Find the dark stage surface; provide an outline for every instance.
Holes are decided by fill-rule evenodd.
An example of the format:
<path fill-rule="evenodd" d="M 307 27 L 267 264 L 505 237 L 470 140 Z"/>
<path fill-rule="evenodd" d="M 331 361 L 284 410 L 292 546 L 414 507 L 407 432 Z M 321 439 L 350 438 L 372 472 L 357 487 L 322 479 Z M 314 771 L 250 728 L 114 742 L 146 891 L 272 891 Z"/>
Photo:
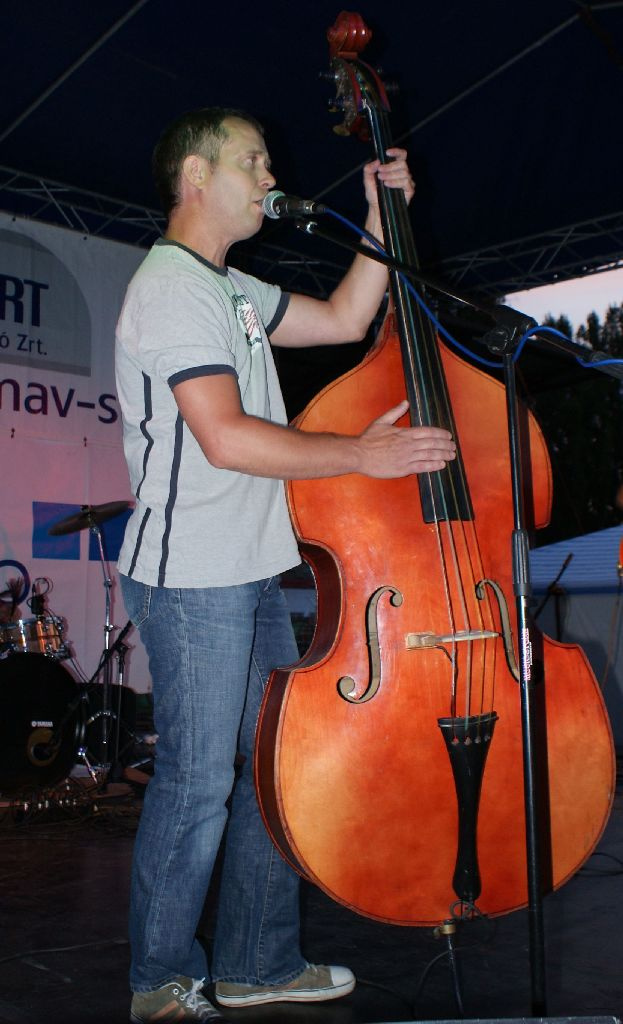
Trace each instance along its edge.
<path fill-rule="evenodd" d="M 108 794 L 72 809 L 33 813 L 29 821 L 16 824 L 5 807 L 0 830 L 3 895 L 0 923 L 0 1024 L 120 1024 L 128 1020 L 126 919 L 130 857 L 141 804 L 141 788 L 112 783 Z M 306 1006 L 279 1005 L 227 1012 L 227 1019 L 252 1024 L 355 1024 L 460 1018 L 444 939 L 436 939 L 430 930 L 386 926 L 358 916 L 327 899 L 322 893 L 305 885 L 303 892 L 304 952 L 310 960 L 348 964 L 359 980 L 354 994 L 337 1002 Z M 545 901 L 549 1017 L 620 1016 L 623 1012 L 623 980 L 621 918 L 623 906 L 623 794 L 620 780 L 613 813 L 597 854 L 566 886 Z M 489 921 L 462 925 L 455 939 L 464 1018 L 531 1017 L 527 913 L 519 912 Z M 203 930 L 209 943 L 210 910 L 208 905 Z"/>

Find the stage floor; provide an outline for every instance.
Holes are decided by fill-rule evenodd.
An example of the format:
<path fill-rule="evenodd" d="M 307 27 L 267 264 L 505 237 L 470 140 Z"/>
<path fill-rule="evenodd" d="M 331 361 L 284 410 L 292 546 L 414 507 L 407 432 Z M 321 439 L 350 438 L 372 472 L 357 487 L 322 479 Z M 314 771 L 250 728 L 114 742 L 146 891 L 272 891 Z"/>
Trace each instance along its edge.
<path fill-rule="evenodd" d="M 0 1024 L 124 1024 L 128 1019 L 126 916 L 130 859 L 141 803 L 141 785 L 110 784 L 108 793 L 81 805 L 20 815 L 0 808 L 2 907 L 0 914 Z M 227 1019 L 250 1024 L 371 1024 L 418 1020 L 530 1018 L 531 1010 L 527 912 L 518 912 L 489 921 L 463 925 L 455 940 L 463 1011 L 459 1011 L 443 939 L 434 938 L 432 930 L 388 926 L 357 916 L 305 884 L 302 895 L 304 952 L 310 960 L 347 964 L 359 978 L 355 992 L 344 1000 L 308 1006 L 282 1005 L 226 1012 Z M 548 1017 L 623 1016 L 623 791 L 619 780 L 614 809 L 597 854 L 567 885 L 545 900 Z M 210 908 L 208 903 L 203 929 L 209 942 Z"/>

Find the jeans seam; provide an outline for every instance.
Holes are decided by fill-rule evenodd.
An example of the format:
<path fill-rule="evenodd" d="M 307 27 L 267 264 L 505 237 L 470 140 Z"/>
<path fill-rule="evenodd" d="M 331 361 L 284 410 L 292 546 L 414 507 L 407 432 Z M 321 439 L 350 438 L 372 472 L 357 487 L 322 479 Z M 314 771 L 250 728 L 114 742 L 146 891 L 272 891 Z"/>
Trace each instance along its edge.
<path fill-rule="evenodd" d="M 158 907 L 157 912 L 154 917 L 154 924 L 146 944 L 146 957 L 148 958 L 156 938 L 161 915 L 162 901 L 160 897 L 165 891 L 171 862 L 176 851 L 180 828 L 185 815 L 188 804 L 191 782 L 190 775 L 188 775 L 184 795 L 183 804 L 178 819 L 174 840 L 170 847 L 168 860 L 162 876 L 162 883 L 159 890 Z M 180 607 L 180 622 L 183 626 L 184 670 L 189 677 L 188 667 L 188 631 L 179 589 L 177 589 L 177 596 Z M 190 694 L 185 690 L 186 705 L 185 710 L 188 715 L 189 710 Z M 191 748 L 190 755 L 190 763 L 192 763 L 193 753 Z M 191 744 L 192 742 L 192 730 L 190 730 Z"/>
<path fill-rule="evenodd" d="M 257 958 L 256 962 L 258 979 L 264 977 L 264 925 L 266 914 L 267 903 L 269 902 L 273 881 L 273 875 L 274 851 L 271 850 L 270 857 L 270 864 L 262 909 L 262 915 L 258 931 L 258 935 Z"/>

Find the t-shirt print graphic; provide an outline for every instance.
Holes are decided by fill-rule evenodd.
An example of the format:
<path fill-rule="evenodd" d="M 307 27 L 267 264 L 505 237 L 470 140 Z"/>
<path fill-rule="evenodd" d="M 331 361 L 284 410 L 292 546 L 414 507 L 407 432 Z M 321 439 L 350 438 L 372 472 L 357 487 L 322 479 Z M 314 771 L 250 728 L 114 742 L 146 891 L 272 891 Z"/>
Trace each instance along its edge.
<path fill-rule="evenodd" d="M 232 300 L 237 318 L 243 329 L 246 337 L 247 343 L 251 350 L 262 343 L 262 337 L 259 322 L 255 311 L 250 301 L 246 295 L 242 294 L 233 294 Z"/>

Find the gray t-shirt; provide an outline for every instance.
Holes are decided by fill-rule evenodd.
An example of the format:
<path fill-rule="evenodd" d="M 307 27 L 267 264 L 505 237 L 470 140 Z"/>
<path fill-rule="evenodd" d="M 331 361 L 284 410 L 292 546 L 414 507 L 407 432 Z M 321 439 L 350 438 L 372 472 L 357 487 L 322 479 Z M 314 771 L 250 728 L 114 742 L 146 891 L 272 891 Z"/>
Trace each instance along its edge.
<path fill-rule="evenodd" d="M 219 269 L 183 246 L 162 240 L 152 248 L 129 285 L 116 332 L 116 378 L 123 419 L 124 448 L 136 504 L 128 524 L 118 563 L 118 571 L 146 584 L 173 587 L 230 586 L 265 578 L 289 569 L 300 560 L 287 509 L 283 482 L 212 467 L 181 416 L 171 389 L 181 381 L 208 374 L 229 373 L 237 376 L 244 412 L 284 425 L 287 419 L 267 334 L 279 324 L 289 300 L 279 289 L 238 271 Z"/>

